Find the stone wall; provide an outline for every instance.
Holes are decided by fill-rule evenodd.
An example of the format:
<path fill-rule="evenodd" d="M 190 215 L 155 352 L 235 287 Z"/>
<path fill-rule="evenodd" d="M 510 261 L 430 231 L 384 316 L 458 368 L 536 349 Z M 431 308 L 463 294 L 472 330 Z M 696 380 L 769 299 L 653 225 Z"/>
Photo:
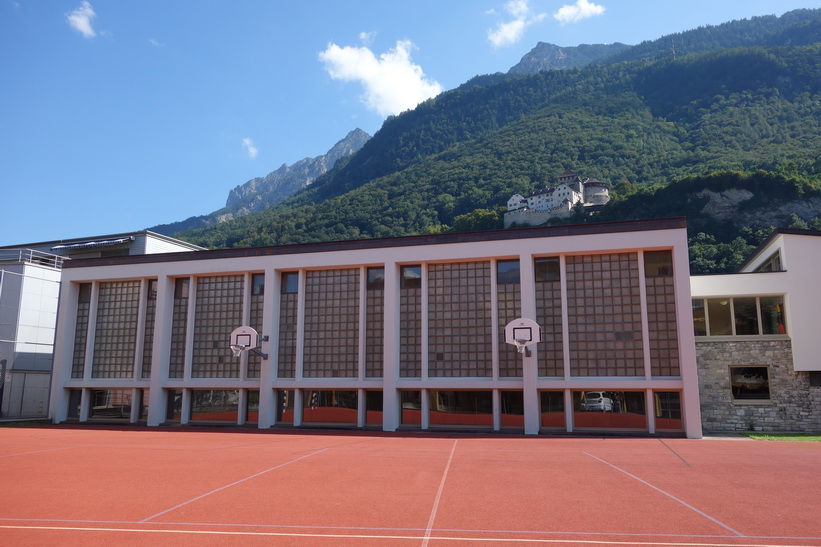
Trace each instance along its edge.
<path fill-rule="evenodd" d="M 766 431 L 821 432 L 821 387 L 810 386 L 809 372 L 796 372 L 793 368 L 791 344 L 788 340 L 705 341 L 696 344 L 703 431 Z M 768 366 L 770 389 L 770 401 L 736 401 L 732 398 L 729 369 L 730 365 L 743 366 Z"/>

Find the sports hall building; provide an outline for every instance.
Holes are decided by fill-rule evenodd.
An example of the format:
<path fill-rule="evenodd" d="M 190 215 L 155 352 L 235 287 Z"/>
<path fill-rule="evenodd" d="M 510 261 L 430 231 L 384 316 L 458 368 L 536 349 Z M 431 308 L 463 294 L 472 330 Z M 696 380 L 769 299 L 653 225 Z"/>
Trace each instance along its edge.
<path fill-rule="evenodd" d="M 526 434 L 601 431 L 701 436 L 700 403 L 685 220 L 667 219 L 591 225 L 533 228 L 298 245 L 74 260 L 63 266 L 50 413 L 55 422 L 119 420 L 150 425 L 231 424 L 253 427 L 343 427 L 385 430 L 504 430 Z M 542 341 L 523 354 L 505 342 L 504 327 L 515 318 L 533 318 L 543 329 Z M 246 351 L 234 358 L 228 335 L 239 326 L 252 326 L 262 338 L 257 352 Z"/>

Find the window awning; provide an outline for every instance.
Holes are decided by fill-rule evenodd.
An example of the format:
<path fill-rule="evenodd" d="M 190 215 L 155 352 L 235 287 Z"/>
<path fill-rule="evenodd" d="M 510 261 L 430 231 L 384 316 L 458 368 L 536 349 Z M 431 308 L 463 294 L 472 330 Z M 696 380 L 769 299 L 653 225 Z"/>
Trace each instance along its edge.
<path fill-rule="evenodd" d="M 70 244 L 63 244 L 55 246 L 51 248 L 52 251 L 59 250 L 66 250 L 90 248 L 97 247 L 118 245 L 129 242 L 134 241 L 134 236 L 129 236 L 120 238 L 104 240 L 81 242 Z"/>

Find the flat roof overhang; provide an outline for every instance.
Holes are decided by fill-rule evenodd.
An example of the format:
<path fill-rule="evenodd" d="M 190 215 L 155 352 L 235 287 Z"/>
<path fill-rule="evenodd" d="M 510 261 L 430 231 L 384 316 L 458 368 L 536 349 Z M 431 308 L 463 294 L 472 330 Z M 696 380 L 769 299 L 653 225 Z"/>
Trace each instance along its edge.
<path fill-rule="evenodd" d="M 206 260 L 328 252 L 336 252 L 354 250 L 454 244 L 491 241 L 515 240 L 550 237 L 558 237 L 682 229 L 686 229 L 686 218 L 674 218 L 558 226 L 450 233 L 444 234 L 409 236 L 271 246 L 236 248 L 115 257 L 76 259 L 64 264 L 64 268 L 79 268 L 83 267 Z"/>

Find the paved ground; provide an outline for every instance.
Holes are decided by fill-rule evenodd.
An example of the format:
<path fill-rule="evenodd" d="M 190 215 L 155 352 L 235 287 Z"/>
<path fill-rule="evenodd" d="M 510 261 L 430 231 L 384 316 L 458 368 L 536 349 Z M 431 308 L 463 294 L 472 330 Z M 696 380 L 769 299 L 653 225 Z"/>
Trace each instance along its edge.
<path fill-rule="evenodd" d="M 44 426 L 0 428 L 0 544 L 9 545 L 257 545 L 533 545 L 821 545 L 821 444 L 753 441 L 736 435 L 698 440 L 600 437 L 573 438 L 467 434 L 392 434 L 349 432 L 318 432 Z"/>

